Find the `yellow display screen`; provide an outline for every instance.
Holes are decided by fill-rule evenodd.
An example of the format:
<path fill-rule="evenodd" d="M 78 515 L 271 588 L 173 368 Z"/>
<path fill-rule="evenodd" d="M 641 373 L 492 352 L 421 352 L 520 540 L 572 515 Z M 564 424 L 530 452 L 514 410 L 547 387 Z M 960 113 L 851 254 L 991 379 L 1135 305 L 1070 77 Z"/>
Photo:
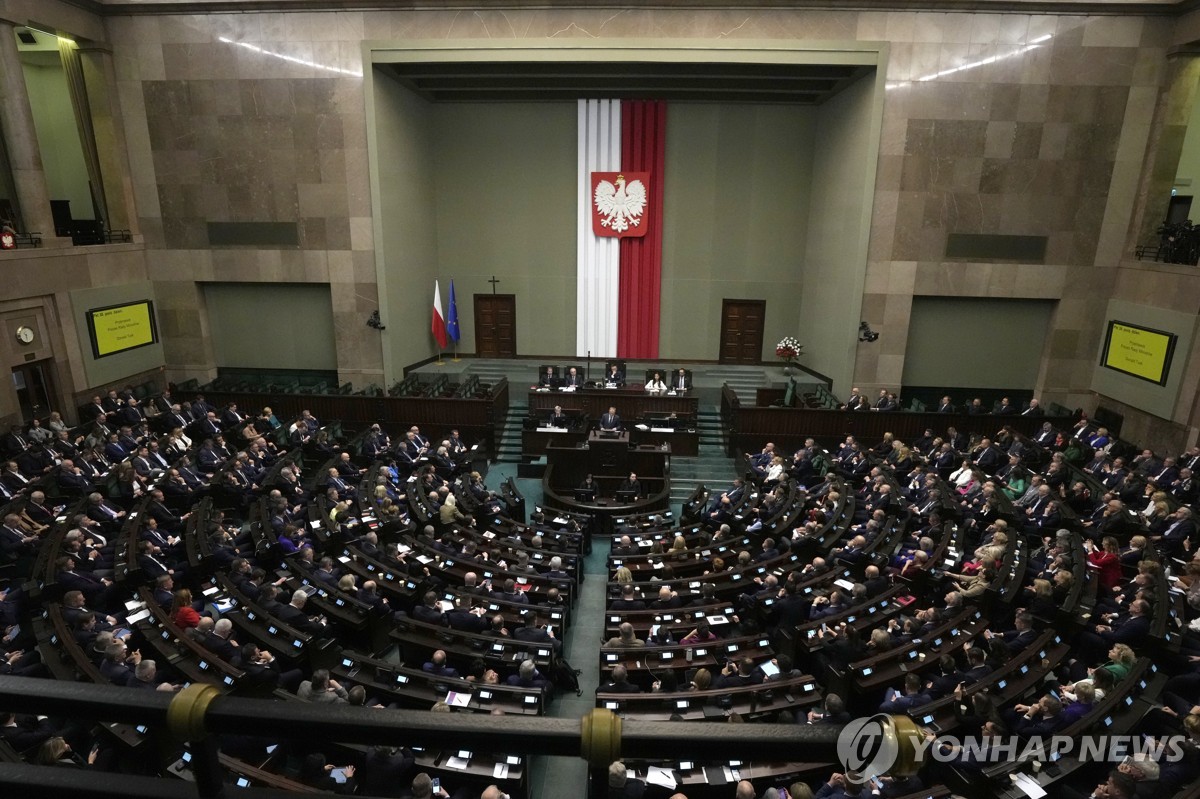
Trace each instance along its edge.
<path fill-rule="evenodd" d="M 1174 334 L 1110 319 L 1102 358 L 1102 366 L 1160 385 L 1166 383 L 1174 349 L 1178 337 Z"/>
<path fill-rule="evenodd" d="M 137 302 L 88 310 L 87 318 L 94 356 L 99 358 L 153 344 L 158 340 L 152 301 L 146 300 Z"/>

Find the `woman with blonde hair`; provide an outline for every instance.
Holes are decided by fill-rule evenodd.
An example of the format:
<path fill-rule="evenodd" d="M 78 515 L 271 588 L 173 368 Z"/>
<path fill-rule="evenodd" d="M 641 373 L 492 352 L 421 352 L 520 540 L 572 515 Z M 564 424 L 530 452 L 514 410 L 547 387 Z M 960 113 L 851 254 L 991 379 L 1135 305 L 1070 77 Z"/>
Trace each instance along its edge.
<path fill-rule="evenodd" d="M 687 541 L 683 535 L 676 535 L 668 554 L 677 559 L 684 559 L 687 555 Z"/>
<path fill-rule="evenodd" d="M 357 591 L 355 575 L 351 574 L 345 574 L 338 580 L 338 588 L 340 591 L 353 593 Z"/>
<path fill-rule="evenodd" d="M 1034 580 L 1031 586 L 1027 589 L 1032 593 L 1032 597 L 1027 608 L 1028 612 L 1036 618 L 1051 619 L 1056 615 L 1058 604 L 1054 597 L 1053 586 L 1049 580 L 1039 578 Z"/>
<path fill-rule="evenodd" d="M 617 568 L 614 575 L 614 582 L 621 584 L 628 584 L 633 582 L 633 575 L 631 571 L 628 567 L 622 566 Z"/>
<path fill-rule="evenodd" d="M 766 483 L 773 483 L 777 482 L 782 478 L 784 471 L 784 462 L 782 456 L 775 456 L 771 461 L 766 473 L 765 478 Z"/>
<path fill-rule="evenodd" d="M 695 673 L 688 687 L 688 691 L 701 691 L 706 690 L 711 687 L 712 679 L 711 672 L 705 668 L 699 668 Z"/>

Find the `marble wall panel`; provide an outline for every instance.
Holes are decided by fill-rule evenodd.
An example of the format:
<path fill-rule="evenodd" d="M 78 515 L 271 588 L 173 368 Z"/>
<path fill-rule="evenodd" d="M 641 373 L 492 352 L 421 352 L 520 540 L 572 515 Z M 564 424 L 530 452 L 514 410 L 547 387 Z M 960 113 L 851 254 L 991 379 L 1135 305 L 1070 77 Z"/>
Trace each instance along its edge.
<path fill-rule="evenodd" d="M 546 39 L 782 40 L 791 44 L 838 40 L 887 41 L 890 49 L 864 308 L 870 296 L 888 297 L 889 340 L 905 341 L 907 320 L 898 310 L 913 293 L 949 293 L 967 296 L 1042 296 L 1069 269 L 1119 261 L 1148 130 L 1146 103 L 1152 108 L 1164 78 L 1171 24 L 1151 17 L 810 10 L 512 9 L 135 16 L 108 19 L 120 84 L 142 227 L 150 248 L 204 250 L 204 220 L 296 221 L 301 231 L 301 259 L 225 261 L 247 279 L 328 280 L 342 299 L 338 354 L 348 350 L 344 373 L 367 374 L 380 363 L 378 339 L 364 336 L 357 313 L 377 300 L 362 79 L 361 42 L 454 38 L 529 44 Z M 1049 265 L 942 264 L 949 233 L 1043 234 L 1050 238 Z M 1094 325 L 1078 299 L 1071 312 L 1056 314 L 1052 360 L 1060 396 L 1080 396 L 1088 383 L 1071 383 L 1092 356 L 1082 357 Z M 854 375 L 866 385 L 894 384 L 902 374 L 903 352 L 860 350 Z M 1111 280 L 1084 281 L 1075 290 L 1098 300 Z M 1135 105 L 1130 87 L 1146 87 Z M 188 344 L 189 358 L 203 352 Z"/>

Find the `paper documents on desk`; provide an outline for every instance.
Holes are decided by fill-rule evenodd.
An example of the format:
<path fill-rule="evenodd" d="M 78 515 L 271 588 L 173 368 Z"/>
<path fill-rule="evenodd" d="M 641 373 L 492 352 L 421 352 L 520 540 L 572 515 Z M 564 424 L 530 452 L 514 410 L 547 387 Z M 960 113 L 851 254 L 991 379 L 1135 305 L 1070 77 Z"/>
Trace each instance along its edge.
<path fill-rule="evenodd" d="M 852 591 L 854 587 L 853 583 L 847 580 L 843 579 L 839 579 L 834 581 L 834 585 L 835 585 L 848 591 Z"/>
<path fill-rule="evenodd" d="M 655 766 L 650 766 L 648 770 L 646 781 L 649 784 L 658 785 L 670 790 L 675 790 L 677 783 L 672 771 L 667 769 Z"/>
<path fill-rule="evenodd" d="M 497 779 L 507 779 L 509 774 L 509 767 L 507 763 L 496 763 L 494 769 L 493 776 Z"/>
<path fill-rule="evenodd" d="M 426 565 L 434 561 L 432 557 L 422 554 L 417 555 L 417 560 L 421 563 Z"/>
<path fill-rule="evenodd" d="M 465 707 L 469 705 L 472 695 L 469 693 L 461 693 L 453 691 L 449 691 L 444 700 L 446 704 L 452 707 L 456 706 Z"/>
<path fill-rule="evenodd" d="M 445 763 L 446 767 L 458 770 L 465 770 L 469 765 L 469 760 L 455 756 L 451 756 Z"/>
<path fill-rule="evenodd" d="M 1031 799 L 1039 799 L 1047 794 L 1046 790 L 1034 779 L 1028 775 L 1024 774 L 1017 774 L 1012 777 L 1013 784 Z"/>
<path fill-rule="evenodd" d="M 639 423 L 635 425 L 635 428 L 641 431 L 647 431 L 651 429 L 647 424 Z"/>

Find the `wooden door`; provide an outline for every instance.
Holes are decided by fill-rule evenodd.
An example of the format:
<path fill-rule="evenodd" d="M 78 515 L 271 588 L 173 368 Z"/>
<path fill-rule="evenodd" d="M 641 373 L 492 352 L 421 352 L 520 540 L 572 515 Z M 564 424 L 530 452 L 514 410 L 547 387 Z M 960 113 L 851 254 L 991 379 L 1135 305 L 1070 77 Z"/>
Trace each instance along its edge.
<path fill-rule="evenodd" d="M 745 300 L 723 299 L 719 361 L 723 363 L 760 363 L 762 359 L 765 311 L 765 300 Z"/>
<path fill-rule="evenodd" d="M 516 354 L 515 294 L 498 295 L 475 294 L 474 301 L 475 352 L 477 357 L 498 358 L 513 358 Z"/>
<path fill-rule="evenodd" d="M 45 360 L 12 367 L 12 378 L 22 416 L 27 420 L 37 417 L 46 417 L 51 411 L 55 395 L 53 377 L 51 373 L 52 360 Z"/>

